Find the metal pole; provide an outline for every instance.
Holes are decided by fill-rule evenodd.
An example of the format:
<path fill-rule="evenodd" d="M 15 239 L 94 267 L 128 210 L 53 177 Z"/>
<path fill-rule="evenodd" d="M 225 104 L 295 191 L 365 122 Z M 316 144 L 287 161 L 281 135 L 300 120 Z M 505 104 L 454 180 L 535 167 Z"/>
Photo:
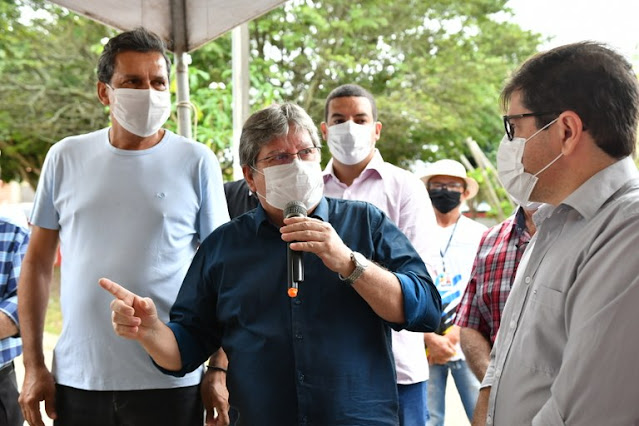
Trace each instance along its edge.
<path fill-rule="evenodd" d="M 188 48 L 188 44 L 186 28 L 186 6 L 184 0 L 171 0 L 171 7 L 173 44 L 171 49 L 174 53 L 176 68 L 177 98 L 178 134 L 188 138 L 192 138 L 191 123 L 190 95 L 189 91 L 188 72 L 189 56 L 187 52 Z"/>
<path fill-rule="evenodd" d="M 176 70 L 177 96 L 178 135 L 179 134 L 187 138 L 192 138 L 191 119 L 191 114 L 190 95 L 188 77 L 188 61 L 191 59 L 187 52 L 175 52 Z"/>
<path fill-rule="evenodd" d="M 248 60 L 249 48 L 249 37 L 248 24 L 244 23 L 236 27 L 232 31 L 232 79 L 233 101 L 233 139 L 232 143 L 233 163 L 233 175 L 234 179 L 240 179 L 243 175 L 239 160 L 239 143 L 242 127 L 249 114 L 249 98 L 248 94 L 249 86 L 249 64 Z"/>

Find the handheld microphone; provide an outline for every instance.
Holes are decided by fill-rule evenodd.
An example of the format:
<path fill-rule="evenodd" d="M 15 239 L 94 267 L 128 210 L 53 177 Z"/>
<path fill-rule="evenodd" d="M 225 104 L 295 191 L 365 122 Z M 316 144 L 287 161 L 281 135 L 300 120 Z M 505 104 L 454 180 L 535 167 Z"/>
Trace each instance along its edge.
<path fill-rule="evenodd" d="M 289 297 L 293 298 L 297 296 L 299 282 L 303 282 L 304 278 L 303 252 L 292 250 L 290 247 L 290 242 L 287 245 L 287 265 L 288 287 L 288 293 Z M 297 217 L 306 217 L 307 215 L 306 208 L 302 202 L 298 201 L 292 201 L 287 203 L 284 210 L 284 218 Z"/>

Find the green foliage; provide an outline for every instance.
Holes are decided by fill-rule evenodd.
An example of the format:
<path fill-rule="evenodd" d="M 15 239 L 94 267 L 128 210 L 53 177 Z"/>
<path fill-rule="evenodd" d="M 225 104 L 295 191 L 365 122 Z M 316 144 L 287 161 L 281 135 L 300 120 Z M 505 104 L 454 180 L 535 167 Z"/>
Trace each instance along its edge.
<path fill-rule="evenodd" d="M 18 179 L 26 181 L 35 186 L 44 157 L 51 144 L 69 135 L 95 130 L 108 124 L 107 117 L 95 94 L 95 66 L 100 50 L 100 39 L 113 33 L 103 26 L 65 11 L 42 1 L 3 0 L 0 7 L 0 90 L 2 107 L 0 111 L 0 141 L 2 173 L 2 180 Z M 32 11 L 27 14 L 23 10 Z"/>
<path fill-rule="evenodd" d="M 369 89 L 377 99 L 380 120 L 384 126 L 378 146 L 386 160 L 404 167 L 419 159 L 424 161 L 469 156 L 463 140 L 472 136 L 491 159 L 502 134 L 498 95 L 503 82 L 512 69 L 535 51 L 540 41 L 539 37 L 508 22 L 507 0 L 364 0 L 357 2 L 342 0 L 292 0 L 250 23 L 250 103 L 253 111 L 280 100 L 295 101 L 304 107 L 318 124 L 323 121 L 324 101 L 330 90 L 343 83 L 357 83 Z M 47 149 L 54 142 L 65 136 L 99 128 L 107 124 L 108 118 L 95 96 L 95 65 L 101 48 L 100 39 L 113 33 L 105 27 L 40 1 L 4 0 L 0 7 L 0 90 L 3 106 L 0 110 L 0 142 L 4 179 L 15 177 L 34 182 Z M 231 36 L 227 34 L 193 52 L 189 73 L 191 99 L 197 121 L 196 138 L 217 153 L 227 177 L 231 175 L 232 105 L 231 57 Z M 46 10 L 50 16 L 25 25 L 20 22 L 20 7 Z M 176 129 L 174 115 L 166 126 Z"/>
<path fill-rule="evenodd" d="M 359 3 L 343 0 L 322 1 L 295 0 L 250 23 L 252 107 L 258 109 L 274 100 L 283 99 L 296 101 L 308 111 L 318 124 L 323 120 L 325 98 L 334 87 L 346 83 L 357 83 L 369 89 L 377 99 L 380 118 L 384 126 L 378 147 L 386 160 L 407 168 L 416 160 L 432 161 L 443 158 L 457 158 L 468 153 L 463 141 L 468 137 L 475 138 L 491 159 L 502 134 L 498 94 L 504 80 L 515 67 L 535 51 L 540 41 L 539 36 L 525 31 L 497 16 L 504 11 L 505 0 L 475 0 L 468 2 L 445 0 L 424 1 L 403 0 L 391 3 L 381 0 L 365 0 Z M 209 70 L 230 68 L 230 57 L 219 53 L 230 51 L 229 36 L 209 44 L 206 49 L 193 52 L 193 66 Z M 213 81 L 222 81 L 230 88 L 230 75 L 218 74 Z M 219 128 L 216 132 L 230 144 L 231 133 L 222 135 Z"/>

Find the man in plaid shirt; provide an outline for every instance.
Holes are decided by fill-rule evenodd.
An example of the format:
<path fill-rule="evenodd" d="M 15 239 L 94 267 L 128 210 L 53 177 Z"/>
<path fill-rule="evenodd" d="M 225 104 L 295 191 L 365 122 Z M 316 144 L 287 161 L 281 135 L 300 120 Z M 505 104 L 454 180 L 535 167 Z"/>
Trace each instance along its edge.
<path fill-rule="evenodd" d="M 17 426 L 23 425 L 23 418 L 18 402 L 18 391 L 13 359 L 22 353 L 22 345 L 19 335 L 17 305 L 17 283 L 23 257 L 26 251 L 29 238 L 28 231 L 21 227 L 0 219 L 0 425 Z"/>
<path fill-rule="evenodd" d="M 536 207 L 525 209 L 518 207 L 514 214 L 501 223 L 488 229 L 482 237 L 474 263 L 471 278 L 466 288 L 462 301 L 458 307 L 455 324 L 461 327 L 460 342 L 468 364 L 480 382 L 483 378 L 490 361 L 490 352 L 495 340 L 500 323 L 501 315 L 512 285 L 519 262 L 526 247 L 535 230 L 535 226 L 531 219 Z"/>

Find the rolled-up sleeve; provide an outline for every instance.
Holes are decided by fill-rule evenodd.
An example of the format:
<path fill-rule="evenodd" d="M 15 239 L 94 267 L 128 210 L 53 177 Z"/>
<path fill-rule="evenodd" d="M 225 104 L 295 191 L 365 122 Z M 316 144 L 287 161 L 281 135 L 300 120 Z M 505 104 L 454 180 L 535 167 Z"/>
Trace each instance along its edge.
<path fill-rule="evenodd" d="M 439 294 L 429 276 L 426 280 L 412 272 L 405 273 L 395 273 L 400 282 L 402 289 L 403 295 L 405 322 L 398 329 L 406 329 L 411 331 L 424 332 L 433 332 L 438 328 L 441 316 L 441 299 Z"/>
<path fill-rule="evenodd" d="M 9 239 L 7 253 L 5 253 L 6 259 L 4 263 L 3 270 L 4 278 L 6 283 L 3 294 L 0 294 L 0 311 L 7 315 L 17 326 L 19 326 L 17 293 L 17 285 L 21 269 L 22 260 L 25 254 L 29 240 L 29 236 L 26 230 L 10 225 L 13 229 L 9 234 L 5 234 L 5 238 Z"/>
<path fill-rule="evenodd" d="M 404 324 L 390 324 L 396 330 L 406 329 L 417 332 L 434 332 L 439 325 L 441 314 L 441 298 L 426 267 L 424 262 L 404 233 L 387 217 L 378 210 L 377 213 L 369 212 L 372 216 L 378 215 L 376 220 L 372 219 L 374 246 L 374 260 L 396 275 L 402 288 L 405 320 Z"/>

